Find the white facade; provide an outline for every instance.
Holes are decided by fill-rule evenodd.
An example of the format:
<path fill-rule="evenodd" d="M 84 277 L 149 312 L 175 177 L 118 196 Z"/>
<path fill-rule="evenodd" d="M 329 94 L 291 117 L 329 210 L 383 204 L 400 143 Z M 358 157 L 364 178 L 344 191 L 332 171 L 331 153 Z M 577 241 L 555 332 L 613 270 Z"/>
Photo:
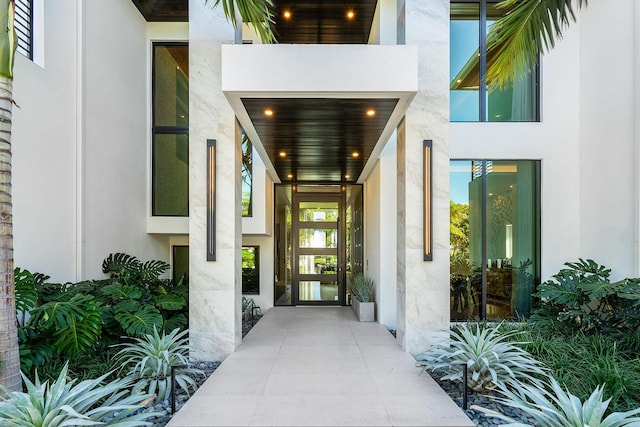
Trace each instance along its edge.
<path fill-rule="evenodd" d="M 250 134 L 249 116 L 239 107 L 239 94 L 257 96 L 267 93 L 287 97 L 398 93 L 404 104 L 393 119 L 360 181 L 364 183 L 365 213 L 365 270 L 376 282 L 378 321 L 398 331 L 399 342 L 411 353 L 422 351 L 449 322 L 449 159 L 528 159 L 541 161 L 541 261 L 543 281 L 568 261 L 589 257 L 612 268 L 615 277 L 640 276 L 640 6 L 632 0 L 620 0 L 613 9 L 603 2 L 590 3 L 551 53 L 543 57 L 541 71 L 541 120 L 537 123 L 449 123 L 449 1 L 405 0 L 404 46 L 394 46 L 397 40 L 397 2 L 380 0 L 370 42 L 385 46 L 234 46 L 235 32 L 220 11 L 204 5 L 204 0 L 190 0 L 190 23 L 147 23 L 130 0 L 95 1 L 61 0 L 42 4 L 43 44 L 37 64 L 19 56 L 16 63 L 13 173 L 15 265 L 51 275 L 53 280 L 72 281 L 101 277 L 101 261 L 111 252 L 126 252 L 139 258 L 171 261 L 171 245 L 190 244 L 191 337 L 201 357 L 216 358 L 233 351 L 240 341 L 240 245 L 260 245 L 261 293 L 254 298 L 263 311 L 273 306 L 273 183 L 279 181 L 259 144 L 255 151 L 265 160 L 254 165 L 254 217 L 240 218 L 240 168 L 237 117 Z M 190 218 L 151 217 L 151 43 L 155 41 L 189 41 L 190 53 Z M 422 262 L 422 139 L 434 140 L 434 262 Z M 211 137 L 217 141 L 217 192 L 217 261 L 205 261 L 205 141 Z M 250 61 L 282 78 L 262 78 L 245 65 Z M 286 73 L 303 65 L 311 67 L 296 80 Z M 390 59 L 408 64 L 405 68 L 388 67 Z M 324 72 L 311 73 L 319 56 Z M 354 74 L 336 73 L 347 62 Z M 415 75 L 415 86 L 406 87 Z"/>

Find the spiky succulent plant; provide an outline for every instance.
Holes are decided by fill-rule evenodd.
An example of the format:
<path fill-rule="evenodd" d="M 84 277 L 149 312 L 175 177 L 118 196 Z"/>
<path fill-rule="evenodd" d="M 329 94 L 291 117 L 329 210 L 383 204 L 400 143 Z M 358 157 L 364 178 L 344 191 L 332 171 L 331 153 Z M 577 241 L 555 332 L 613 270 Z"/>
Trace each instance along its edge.
<path fill-rule="evenodd" d="M 519 387 L 511 389 L 501 386 L 498 392 L 503 396 L 497 399 L 503 404 L 523 411 L 535 420 L 535 425 L 541 427 L 640 427 L 640 418 L 636 415 L 640 414 L 640 408 L 625 412 L 614 412 L 605 417 L 606 412 L 611 399 L 603 400 L 603 387 L 597 387 L 586 401 L 584 402 L 561 387 L 558 382 L 551 378 L 547 389 L 529 384 L 523 384 Z M 505 427 L 526 427 L 530 425 L 520 423 L 509 417 L 497 412 L 472 405 L 472 409 L 477 409 L 488 415 L 499 418 L 510 424 L 501 424 Z"/>
<path fill-rule="evenodd" d="M 16 427 L 56 427 L 81 425 L 88 426 L 94 425 L 124 427 L 134 427 L 151 425 L 146 419 L 157 415 L 157 413 L 135 413 L 138 409 L 153 399 L 153 395 L 132 393 L 130 389 L 130 381 L 126 379 L 118 379 L 106 384 L 101 383 L 110 373 L 105 374 L 97 379 L 87 380 L 75 384 L 75 380 L 67 381 L 67 366 L 66 364 L 54 382 L 41 382 L 36 372 L 35 384 L 23 375 L 26 392 L 11 391 L 0 386 L 5 395 L 0 395 L 0 425 Z"/>
<path fill-rule="evenodd" d="M 541 383 L 538 377 L 546 375 L 541 363 L 533 358 L 530 354 L 518 346 L 523 343 L 509 341 L 513 336 L 519 334 L 517 330 L 506 333 L 500 333 L 497 327 L 475 325 L 475 331 L 468 324 L 460 324 L 450 331 L 450 340 L 442 344 L 437 344 L 427 352 L 418 356 L 418 360 L 427 370 L 444 372 L 443 379 L 456 380 L 463 380 L 463 366 L 466 365 L 468 370 L 468 384 L 471 389 L 477 392 L 484 392 L 494 388 L 499 384 L 513 384 L 517 385 L 522 381 L 528 381 L 537 384 Z"/>
<path fill-rule="evenodd" d="M 161 334 L 154 328 L 153 334 L 147 334 L 140 338 L 135 338 L 133 342 L 119 345 L 123 347 L 116 355 L 121 371 L 127 372 L 128 378 L 135 382 L 134 390 L 145 390 L 149 393 L 157 395 L 157 401 L 165 400 L 170 392 L 171 366 L 183 366 L 175 374 L 176 385 L 189 394 L 191 389 L 195 390 L 197 386 L 195 381 L 187 374 L 192 373 L 204 375 L 203 371 L 191 367 L 189 356 L 189 348 L 187 334 L 187 330 L 181 332 L 177 328 L 168 334 Z"/>

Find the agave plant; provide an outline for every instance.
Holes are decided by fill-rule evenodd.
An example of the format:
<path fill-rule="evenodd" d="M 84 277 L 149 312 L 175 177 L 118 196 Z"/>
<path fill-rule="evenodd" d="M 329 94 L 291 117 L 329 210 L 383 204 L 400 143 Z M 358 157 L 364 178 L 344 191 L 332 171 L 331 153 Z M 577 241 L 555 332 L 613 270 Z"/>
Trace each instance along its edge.
<path fill-rule="evenodd" d="M 146 420 L 159 414 L 156 413 L 136 413 L 137 410 L 153 399 L 153 395 L 131 393 L 129 389 L 130 383 L 127 379 L 118 379 L 104 385 L 101 383 L 110 373 L 104 375 L 96 379 L 88 380 L 75 384 L 75 380 L 67 382 L 67 365 L 65 365 L 57 379 L 51 384 L 46 380 L 43 384 L 36 374 L 35 384 L 23 375 L 26 392 L 14 392 L 0 386 L 7 396 L 0 395 L 0 425 L 18 427 L 50 427 L 84 425 L 101 425 L 123 427 L 133 427 L 151 425 Z"/>
<path fill-rule="evenodd" d="M 528 384 L 524 384 L 512 390 L 502 386 L 499 391 L 504 396 L 496 399 L 503 404 L 523 411 L 535 420 L 536 426 L 545 427 L 640 427 L 640 418 L 635 415 L 640 414 L 640 408 L 625 412 L 615 412 L 604 417 L 611 399 L 603 401 L 603 387 L 597 387 L 587 400 L 583 402 L 563 388 L 551 377 L 549 386 L 551 390 Z M 500 413 L 480 407 L 472 406 L 472 409 L 476 409 L 488 415 L 496 417 L 511 424 L 501 424 L 506 427 L 524 427 L 529 425 L 519 423 L 511 418 Z"/>
<path fill-rule="evenodd" d="M 495 328 L 476 326 L 475 331 L 463 323 L 450 332 L 451 340 L 445 344 L 438 344 L 428 351 L 418 357 L 419 362 L 424 365 L 426 370 L 445 372 L 443 379 L 458 380 L 463 379 L 463 365 L 468 367 L 468 384 L 474 391 L 485 392 L 495 387 L 499 384 L 510 384 L 518 386 L 524 380 L 537 384 L 542 384 L 536 375 L 541 376 L 545 375 L 542 364 L 536 360 L 527 352 L 518 346 L 525 343 L 519 342 L 508 342 L 510 338 L 520 333 L 516 330 L 503 334 L 498 331 L 499 326 Z"/>
<path fill-rule="evenodd" d="M 135 338 L 134 342 L 118 345 L 123 347 L 116 355 L 121 371 L 127 371 L 127 377 L 135 382 L 134 390 L 146 390 L 149 394 L 157 394 L 157 400 L 166 400 L 170 391 L 171 366 L 186 366 L 175 373 L 176 385 L 189 394 L 190 389 L 197 389 L 196 383 L 187 373 L 204 375 L 202 370 L 191 368 L 188 356 L 190 348 L 188 344 L 187 330 L 180 332 L 179 328 L 166 335 L 164 331 L 161 336 L 155 328 L 152 334 L 147 334 L 140 338 Z"/>
<path fill-rule="evenodd" d="M 371 302 L 373 297 L 374 284 L 373 280 L 369 277 L 361 273 L 358 273 L 353 276 L 350 288 L 351 294 L 361 302 Z"/>

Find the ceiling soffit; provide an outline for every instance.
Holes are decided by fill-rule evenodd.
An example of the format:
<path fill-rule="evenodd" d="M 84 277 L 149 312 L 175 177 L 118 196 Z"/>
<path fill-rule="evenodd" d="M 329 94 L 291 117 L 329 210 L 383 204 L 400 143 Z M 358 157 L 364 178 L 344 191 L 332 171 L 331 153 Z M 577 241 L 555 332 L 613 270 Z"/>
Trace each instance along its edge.
<path fill-rule="evenodd" d="M 398 103 L 398 99 L 344 98 L 242 98 L 242 102 L 264 149 L 281 181 L 334 182 L 356 182 L 363 170 L 391 117 Z M 267 110 L 272 111 L 271 115 L 264 114 Z M 367 115 L 367 111 L 373 111 L 374 115 Z"/>

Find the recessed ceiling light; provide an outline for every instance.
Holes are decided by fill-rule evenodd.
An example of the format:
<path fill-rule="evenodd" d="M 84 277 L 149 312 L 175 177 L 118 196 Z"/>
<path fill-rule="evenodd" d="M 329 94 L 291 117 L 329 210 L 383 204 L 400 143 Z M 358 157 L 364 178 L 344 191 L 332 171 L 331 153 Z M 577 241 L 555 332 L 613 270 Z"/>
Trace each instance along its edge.
<path fill-rule="evenodd" d="M 458 78 L 457 83 L 461 83 L 462 81 L 463 80 L 459 79 Z"/>
<path fill-rule="evenodd" d="M 265 109 L 264 111 L 264 115 L 269 117 L 273 116 L 274 113 L 273 110 L 269 109 Z"/>
<path fill-rule="evenodd" d="M 360 153 L 356 151 L 355 151 L 352 153 L 352 157 L 355 158 L 359 157 Z"/>
<path fill-rule="evenodd" d="M 346 15 L 349 20 L 355 19 L 354 18 L 355 16 L 355 12 L 353 10 L 349 10 Z"/>
<path fill-rule="evenodd" d="M 344 177 L 346 178 L 344 179 L 349 179 L 351 176 L 348 174 L 347 173 Z"/>
<path fill-rule="evenodd" d="M 375 116 L 376 112 L 376 111 L 372 109 L 368 109 L 370 110 L 367 110 L 366 115 L 370 117 L 371 117 Z"/>
<path fill-rule="evenodd" d="M 279 156 L 283 158 L 286 157 L 286 152 L 282 151 L 280 153 L 279 151 Z"/>
<path fill-rule="evenodd" d="M 287 10 L 286 9 L 283 13 L 283 17 L 288 20 L 289 19 L 290 19 L 292 15 L 291 11 Z"/>
<path fill-rule="evenodd" d="M 286 176 L 290 179 L 293 178 L 293 174 L 289 174 Z"/>

